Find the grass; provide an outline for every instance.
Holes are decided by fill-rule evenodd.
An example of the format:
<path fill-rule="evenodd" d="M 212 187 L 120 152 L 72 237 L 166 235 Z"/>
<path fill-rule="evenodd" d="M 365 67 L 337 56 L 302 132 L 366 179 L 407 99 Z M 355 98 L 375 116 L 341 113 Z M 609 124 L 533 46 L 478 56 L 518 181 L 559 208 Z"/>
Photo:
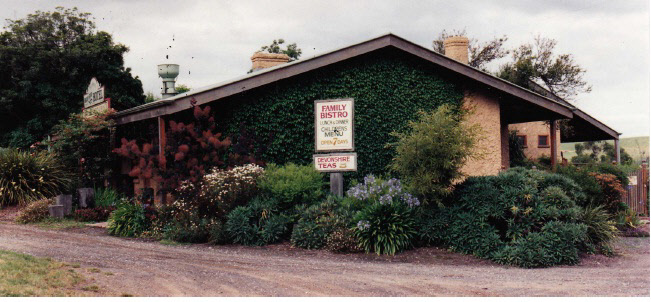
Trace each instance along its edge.
<path fill-rule="evenodd" d="M 184 243 L 171 240 L 165 239 L 163 239 L 159 241 L 160 244 L 172 246 L 189 245 L 191 244 L 189 243 Z"/>
<path fill-rule="evenodd" d="M 41 296 L 73 296 L 88 295 L 76 290 L 76 286 L 84 282 L 83 276 L 73 270 L 68 268 L 66 264 L 54 261 L 48 258 L 39 258 L 28 255 L 21 254 L 0 250 L 0 297 Z M 96 286 L 93 286 L 98 289 L 96 291 L 100 289 Z"/>
<path fill-rule="evenodd" d="M 64 219 L 49 218 L 33 224 L 41 228 L 52 229 L 56 229 L 77 228 L 81 228 L 86 227 L 87 222 L 81 222 L 71 219 L 64 218 Z"/>

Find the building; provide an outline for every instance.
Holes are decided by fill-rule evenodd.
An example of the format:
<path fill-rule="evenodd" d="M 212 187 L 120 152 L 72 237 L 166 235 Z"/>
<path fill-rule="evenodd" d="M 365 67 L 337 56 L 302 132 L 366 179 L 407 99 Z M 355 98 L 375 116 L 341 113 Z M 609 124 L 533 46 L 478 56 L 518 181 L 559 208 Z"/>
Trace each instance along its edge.
<path fill-rule="evenodd" d="M 508 138 L 510 130 L 526 123 L 552 122 L 546 139 L 551 153 L 558 153 L 558 142 L 618 139 L 620 134 L 566 102 L 518 86 L 468 66 L 467 38 L 453 37 L 445 41 L 446 55 L 439 54 L 392 34 L 385 35 L 309 58 L 288 63 L 282 56 L 257 54 L 252 57 L 254 72 L 232 80 L 205 87 L 119 112 L 115 116 L 119 136 L 129 133 L 150 141 L 160 150 L 164 149 L 169 121 L 186 118 L 195 106 L 209 105 L 216 110 L 216 118 L 223 123 L 223 133 L 236 135 L 237 124 L 249 125 L 262 142 L 270 145 L 263 155 L 278 163 L 291 161 L 310 163 L 313 150 L 313 101 L 318 99 L 355 98 L 355 117 L 356 143 L 360 173 L 375 172 L 370 167 L 383 167 L 389 158 L 383 147 L 389 133 L 404 126 L 406 116 L 413 116 L 418 109 L 430 110 L 445 102 L 474 109 L 468 122 L 481 124 L 484 139 L 479 142 L 477 150 L 483 154 L 483 159 L 468 162 L 463 171 L 469 175 L 493 175 L 509 166 Z M 569 136 L 559 135 L 555 121 L 565 119 L 576 130 Z M 126 175 L 131 167 L 124 163 L 120 172 Z M 136 183 L 136 187 L 151 186 L 158 190 L 156 184 Z M 279 121 L 279 116 L 288 118 L 283 122 Z M 543 139 L 538 136 L 533 142 Z"/>

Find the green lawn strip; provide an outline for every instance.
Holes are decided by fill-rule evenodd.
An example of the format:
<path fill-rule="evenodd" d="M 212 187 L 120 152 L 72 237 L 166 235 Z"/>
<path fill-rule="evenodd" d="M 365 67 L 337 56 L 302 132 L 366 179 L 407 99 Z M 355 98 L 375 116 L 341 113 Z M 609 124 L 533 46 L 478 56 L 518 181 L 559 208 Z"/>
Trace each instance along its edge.
<path fill-rule="evenodd" d="M 54 261 L 48 258 L 39 258 L 23 254 L 0 250 L 0 297 L 23 296 L 81 296 L 90 295 L 99 289 L 96 286 L 92 287 L 93 291 L 86 293 L 76 288 L 79 285 L 84 282 L 84 277 L 66 264 Z"/>
<path fill-rule="evenodd" d="M 77 228 L 82 228 L 87 226 L 88 222 L 81 222 L 71 219 L 66 218 L 62 219 L 50 218 L 41 221 L 33 224 L 41 228 L 52 229 L 56 229 Z"/>

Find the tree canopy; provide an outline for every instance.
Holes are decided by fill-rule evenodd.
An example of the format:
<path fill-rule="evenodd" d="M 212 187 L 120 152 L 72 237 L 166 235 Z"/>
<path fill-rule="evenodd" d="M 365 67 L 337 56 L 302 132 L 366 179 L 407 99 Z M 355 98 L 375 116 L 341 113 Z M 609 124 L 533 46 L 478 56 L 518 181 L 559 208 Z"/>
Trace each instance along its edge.
<path fill-rule="evenodd" d="M 509 38 L 505 35 L 482 43 L 475 38 L 469 37 L 469 65 L 483 71 L 488 72 L 513 83 L 526 88 L 530 88 L 530 81 L 541 85 L 559 97 L 572 100 L 578 93 L 591 92 L 591 87 L 583 78 L 586 71 L 575 62 L 572 54 L 555 54 L 554 50 L 557 43 L 554 39 L 536 36 L 533 43 L 525 43 L 512 50 L 505 48 L 504 44 Z M 467 35 L 465 30 L 454 30 L 450 32 L 443 30 L 433 42 L 433 50 L 444 55 L 444 40 L 450 36 Z M 487 65 L 493 61 L 507 57 L 511 53 L 510 61 L 501 65 L 496 71 L 489 70 Z"/>
<path fill-rule="evenodd" d="M 508 55 L 510 51 L 504 48 L 504 44 L 509 38 L 505 35 L 499 38 L 495 38 L 489 41 L 481 43 L 475 38 L 469 38 L 469 45 L 468 49 L 469 55 L 469 65 L 488 73 L 487 64 L 497 59 L 500 59 Z M 443 54 L 445 53 L 444 40 L 453 36 L 466 36 L 466 30 L 454 30 L 449 33 L 444 29 L 432 43 L 433 50 L 439 53 Z"/>
<path fill-rule="evenodd" d="M 111 99 L 112 108 L 122 110 L 144 103 L 142 84 L 138 77 L 133 77 L 130 68 L 125 68 L 123 56 L 128 50 L 125 45 L 114 43 L 110 34 L 102 31 L 97 31 L 89 13 L 78 12 L 77 8 L 68 9 L 58 6 L 53 12 L 37 11 L 23 19 L 7 20 L 7 25 L 0 34 L 0 117 L 3 121 L 0 125 L 0 146 L 25 147 L 44 138 L 59 120 L 67 118 L 70 113 L 80 112 L 83 106 L 83 95 L 92 77 L 96 77 L 100 83 L 106 87 L 106 97 Z"/>
<path fill-rule="evenodd" d="M 299 59 L 302 53 L 302 49 L 298 48 L 296 43 L 288 44 L 286 48 L 284 49 L 281 48 L 281 45 L 285 43 L 285 40 L 281 38 L 273 41 L 270 45 L 261 47 L 260 51 L 264 51 L 270 53 L 285 54 L 290 57 L 290 62 L 294 61 Z"/>

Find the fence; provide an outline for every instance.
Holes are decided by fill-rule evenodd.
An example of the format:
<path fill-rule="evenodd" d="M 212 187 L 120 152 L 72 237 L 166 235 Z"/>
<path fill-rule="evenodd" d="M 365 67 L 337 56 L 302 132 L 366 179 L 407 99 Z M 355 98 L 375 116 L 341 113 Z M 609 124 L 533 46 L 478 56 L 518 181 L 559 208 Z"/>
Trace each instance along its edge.
<path fill-rule="evenodd" d="M 649 189 L 649 170 L 646 165 L 642 165 L 642 168 L 634 172 L 629 173 L 628 177 L 629 179 L 629 185 L 625 188 L 627 192 L 622 197 L 622 202 L 626 203 L 632 210 L 640 214 L 649 217 L 648 199 Z"/>

